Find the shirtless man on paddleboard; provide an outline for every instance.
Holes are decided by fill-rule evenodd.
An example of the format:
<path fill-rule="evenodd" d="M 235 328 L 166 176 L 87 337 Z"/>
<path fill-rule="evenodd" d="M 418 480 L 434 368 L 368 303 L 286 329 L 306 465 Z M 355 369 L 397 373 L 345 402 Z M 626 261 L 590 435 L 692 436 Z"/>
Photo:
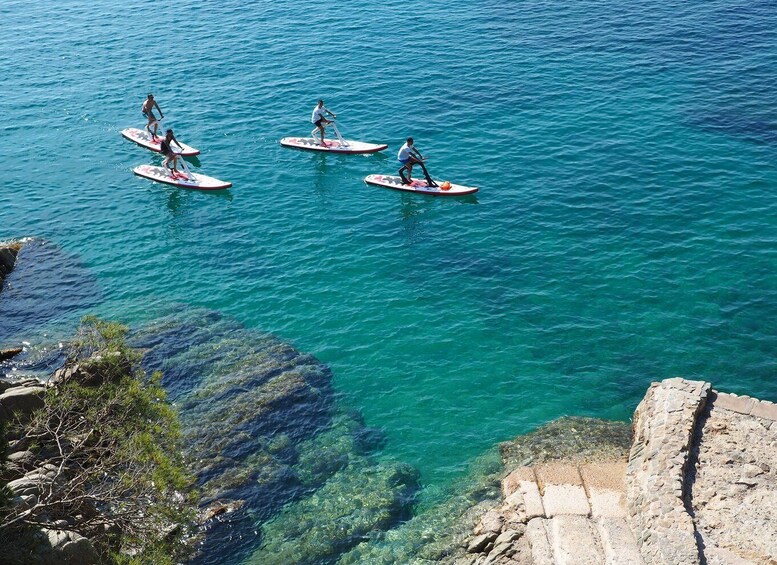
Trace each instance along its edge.
<path fill-rule="evenodd" d="M 156 141 L 158 121 L 153 112 L 154 107 L 157 109 L 160 115 L 159 120 L 164 119 L 163 113 L 154 98 L 153 94 L 149 94 L 142 106 L 142 112 L 148 121 L 146 129 L 152 137 L 152 141 Z M 153 131 L 150 129 L 153 124 Z"/>

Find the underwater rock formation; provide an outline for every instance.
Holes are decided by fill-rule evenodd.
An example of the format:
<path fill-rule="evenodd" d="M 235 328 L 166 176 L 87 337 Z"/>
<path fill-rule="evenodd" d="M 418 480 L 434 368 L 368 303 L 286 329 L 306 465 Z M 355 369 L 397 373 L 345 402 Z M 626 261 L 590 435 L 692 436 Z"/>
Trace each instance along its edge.
<path fill-rule="evenodd" d="M 418 484 L 416 471 L 405 464 L 372 462 L 368 454 L 382 437 L 364 426 L 357 415 L 345 413 L 337 406 L 329 369 L 310 355 L 303 354 L 273 336 L 241 327 L 240 323 L 211 311 L 183 309 L 135 331 L 130 344 L 144 350 L 144 369 L 163 371 L 163 385 L 180 412 L 189 459 L 201 490 L 203 507 L 216 501 L 245 500 L 235 512 L 221 513 L 215 523 L 209 524 L 202 555 L 214 555 L 228 545 L 230 554 L 252 551 L 256 546 L 258 530 L 264 532 L 262 543 L 280 544 L 280 553 L 291 551 L 278 540 L 294 536 L 296 526 L 280 517 L 296 515 L 316 499 L 343 518 L 348 534 L 331 530 L 331 516 L 305 532 L 312 544 L 329 547 L 322 555 L 344 550 L 373 532 L 385 529 L 408 515 Z M 290 504 L 271 526 L 256 528 Z"/>

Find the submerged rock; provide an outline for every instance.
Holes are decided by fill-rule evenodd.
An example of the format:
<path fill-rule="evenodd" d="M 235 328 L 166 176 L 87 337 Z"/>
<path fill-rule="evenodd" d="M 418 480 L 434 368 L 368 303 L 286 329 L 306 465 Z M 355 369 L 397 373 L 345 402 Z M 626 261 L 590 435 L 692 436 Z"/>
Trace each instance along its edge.
<path fill-rule="evenodd" d="M 554 460 L 571 458 L 592 461 L 619 459 L 627 456 L 631 447 L 632 431 L 629 423 L 582 417 L 563 417 L 542 426 L 529 434 L 518 436 L 514 440 L 500 444 L 500 450 L 504 464 L 508 468 L 541 463 Z"/>
<path fill-rule="evenodd" d="M 313 563 L 328 562 L 367 537 L 387 529 L 408 516 L 409 505 L 418 490 L 418 472 L 409 465 L 398 463 L 375 464 L 363 459 L 358 459 L 336 473 L 319 489 L 310 496 L 288 506 L 278 516 L 262 526 L 263 535 L 262 547 L 253 554 L 248 563 L 268 565 L 286 565 L 292 563 Z"/>
<path fill-rule="evenodd" d="M 16 348 L 0 349 L 0 361 L 8 360 L 12 358 L 21 353 L 22 353 L 23 349 L 22 347 L 14 347 Z"/>
<path fill-rule="evenodd" d="M 530 433 L 500 444 L 499 449 L 490 450 L 472 463 L 469 473 L 450 487 L 446 496 L 417 510 L 413 518 L 377 538 L 365 540 L 337 560 L 337 565 L 376 565 L 445 563 L 449 564 L 472 563 L 475 559 L 471 552 L 494 548 L 493 552 L 509 547 L 510 543 L 496 543 L 505 522 L 495 512 L 501 502 L 501 483 L 506 474 L 518 466 L 567 458 L 578 460 L 597 461 L 614 456 L 625 459 L 630 447 L 631 430 L 629 424 L 586 418 L 562 418 L 551 422 Z M 513 530 L 508 530 L 514 538 L 519 536 Z"/>
<path fill-rule="evenodd" d="M 466 542 L 474 524 L 480 516 L 498 503 L 500 491 L 499 487 L 503 469 L 496 448 L 488 451 L 471 463 L 467 474 L 455 482 L 433 501 L 427 503 L 416 509 L 413 516 L 382 535 L 367 538 L 341 556 L 337 561 L 338 565 L 359 565 L 368 563 L 374 565 L 450 563 L 466 555 Z"/>
<path fill-rule="evenodd" d="M 331 420 L 332 398 L 329 369 L 310 356 L 302 354 L 274 337 L 246 330 L 237 324 L 214 313 L 197 311 L 177 318 L 177 324 L 167 319 L 146 328 L 135 336 L 132 343 L 145 349 L 144 365 L 149 369 L 161 369 L 164 375 L 163 384 L 168 389 L 179 408 L 186 441 L 206 503 L 220 497 L 273 500 L 267 508 L 277 507 L 288 500 L 295 485 L 300 485 L 288 467 L 296 460 L 297 444 L 327 427 Z M 193 319 L 207 320 L 204 327 L 195 326 Z"/>
<path fill-rule="evenodd" d="M 336 403 L 329 369 L 310 355 L 303 354 L 273 336 L 244 328 L 235 321 L 210 311 L 189 310 L 160 319 L 134 333 L 129 343 L 144 350 L 144 368 L 163 371 L 163 384 L 179 409 L 189 459 L 198 479 L 207 534 L 194 563 L 211 562 L 214 555 L 250 555 L 258 543 L 257 532 L 262 531 L 262 547 L 253 556 L 256 563 L 301 563 L 299 555 L 307 555 L 312 561 L 332 559 L 369 536 L 378 535 L 400 521 L 408 518 L 418 489 L 418 473 L 406 464 L 374 462 L 369 455 L 382 441 L 382 433 L 365 427 L 358 415 L 346 413 Z M 225 507 L 219 500 L 237 500 L 246 503 Z"/>

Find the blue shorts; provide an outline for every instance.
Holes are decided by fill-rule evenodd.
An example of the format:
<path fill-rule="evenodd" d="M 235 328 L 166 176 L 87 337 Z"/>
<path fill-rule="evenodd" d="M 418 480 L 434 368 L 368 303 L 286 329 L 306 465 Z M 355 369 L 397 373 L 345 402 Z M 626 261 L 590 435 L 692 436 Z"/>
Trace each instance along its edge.
<path fill-rule="evenodd" d="M 401 164 L 405 165 L 410 161 L 409 157 L 408 159 L 401 160 L 403 159 L 398 159 L 398 160 Z"/>

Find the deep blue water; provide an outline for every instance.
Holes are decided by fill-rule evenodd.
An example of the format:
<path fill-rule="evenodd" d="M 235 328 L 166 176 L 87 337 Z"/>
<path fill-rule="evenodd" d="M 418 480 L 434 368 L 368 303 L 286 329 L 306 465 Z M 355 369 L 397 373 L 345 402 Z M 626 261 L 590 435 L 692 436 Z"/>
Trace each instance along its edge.
<path fill-rule="evenodd" d="M 650 381 L 677 375 L 711 381 L 721 389 L 777 400 L 777 196 L 777 2 L 496 2 L 247 2 L 60 2 L 48 5 L 7 0 L 0 5 L 0 66 L 4 181 L 0 190 L 0 239 L 38 235 L 81 260 L 95 279 L 95 298 L 85 309 L 135 324 L 175 301 L 215 309 L 312 353 L 333 369 L 336 390 L 387 436 L 382 453 L 417 465 L 427 487 L 445 485 L 485 448 L 565 413 L 627 420 Z M 132 166 L 160 159 L 120 138 L 120 129 L 141 126 L 140 104 L 152 91 L 180 139 L 202 149 L 198 170 L 235 183 L 227 193 L 207 194 L 160 186 L 131 175 Z M 395 153 L 408 134 L 415 138 L 435 176 L 482 188 L 474 199 L 433 199 L 364 186 L 364 175 L 396 170 Z M 385 155 L 327 156 L 282 149 L 277 140 L 310 131 L 309 114 L 320 96 L 338 116 L 345 137 L 391 144 Z M 48 320 L 65 314 L 52 307 Z"/>

